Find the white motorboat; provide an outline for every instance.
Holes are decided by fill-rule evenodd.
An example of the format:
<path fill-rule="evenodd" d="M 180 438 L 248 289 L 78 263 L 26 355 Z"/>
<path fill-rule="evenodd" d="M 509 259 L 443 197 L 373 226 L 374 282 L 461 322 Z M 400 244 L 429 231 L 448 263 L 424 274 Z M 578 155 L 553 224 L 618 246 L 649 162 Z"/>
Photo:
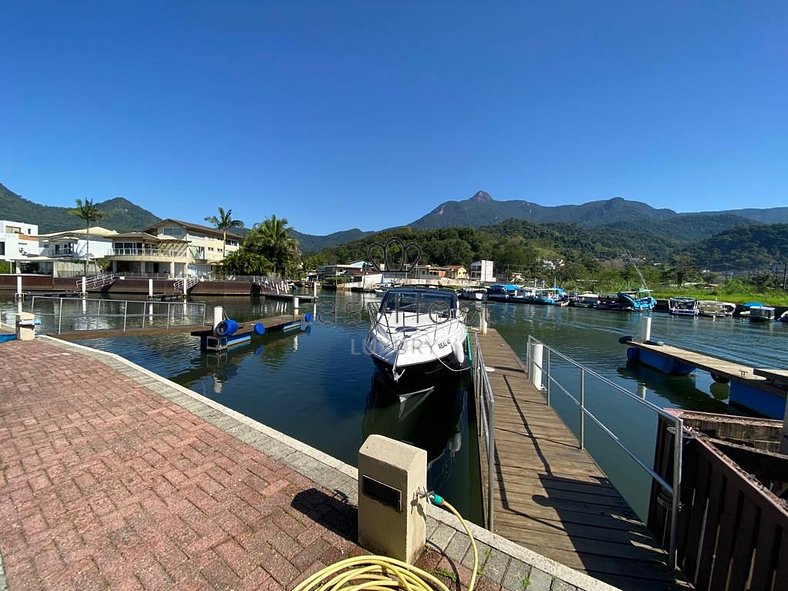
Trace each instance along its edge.
<path fill-rule="evenodd" d="M 469 367 L 467 351 L 468 334 L 456 293 L 450 290 L 403 287 L 389 289 L 384 296 L 378 309 L 371 314 L 371 324 L 365 340 L 365 348 L 384 375 L 401 385 L 405 383 L 412 385 L 443 372 L 463 372 Z"/>
<path fill-rule="evenodd" d="M 695 298 L 685 297 L 676 297 L 672 298 L 669 298 L 668 303 L 669 312 L 671 315 L 684 316 L 689 316 L 694 317 L 699 315 L 700 311 L 698 306 L 698 302 Z"/>
<path fill-rule="evenodd" d="M 699 311 L 699 315 L 713 317 L 731 317 L 736 308 L 736 304 L 714 300 L 698 300 L 697 304 Z"/>

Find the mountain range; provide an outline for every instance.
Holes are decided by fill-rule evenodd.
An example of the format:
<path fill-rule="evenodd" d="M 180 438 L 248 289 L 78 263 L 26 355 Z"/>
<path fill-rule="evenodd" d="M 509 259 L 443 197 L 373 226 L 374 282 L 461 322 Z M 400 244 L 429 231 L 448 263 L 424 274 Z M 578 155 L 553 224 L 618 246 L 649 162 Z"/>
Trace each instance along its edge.
<path fill-rule="evenodd" d="M 510 219 L 517 219 L 539 224 L 560 222 L 575 224 L 585 229 L 609 230 L 612 235 L 617 231 L 638 231 L 683 242 L 700 240 L 737 227 L 758 224 L 788 223 L 788 207 L 757 209 L 750 208 L 714 212 L 678 213 L 670 209 L 654 208 L 647 204 L 618 197 L 575 205 L 543 206 L 536 203 L 520 200 L 498 201 L 482 190 L 468 199 L 459 201 L 446 201 L 427 214 L 405 226 L 414 229 L 433 229 L 459 227 L 477 228 L 494 225 Z M 40 205 L 22 198 L 0 184 L 0 218 L 37 223 L 41 234 L 71 229 L 79 226 L 79 220 L 69 213 L 69 208 Z M 95 205 L 107 215 L 100 221 L 100 226 L 121 231 L 138 230 L 152 225 L 161 218 L 123 198 L 118 197 Z M 298 239 L 303 252 L 314 252 L 362 238 L 375 232 L 352 229 L 321 236 L 301 233 L 292 229 L 292 235 Z"/>
<path fill-rule="evenodd" d="M 5 185 L 0 184 L 0 219 L 32 223 L 39 226 L 39 233 L 44 234 L 77 229 L 82 227 L 82 220 L 68 212 L 74 208 L 41 205 L 25 199 L 9 190 Z M 124 198 L 116 197 L 95 205 L 103 212 L 104 216 L 97 225 L 112 230 L 123 232 L 147 228 L 156 223 L 160 218 Z"/>

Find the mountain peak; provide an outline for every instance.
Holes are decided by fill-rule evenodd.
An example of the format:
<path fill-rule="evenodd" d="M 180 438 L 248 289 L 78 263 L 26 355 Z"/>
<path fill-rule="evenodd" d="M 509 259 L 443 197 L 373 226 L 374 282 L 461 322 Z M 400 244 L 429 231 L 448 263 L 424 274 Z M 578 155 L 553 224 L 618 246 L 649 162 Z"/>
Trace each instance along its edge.
<path fill-rule="evenodd" d="M 469 201 L 478 202 L 489 202 L 494 200 L 487 192 L 483 191 L 479 191 L 469 199 Z"/>

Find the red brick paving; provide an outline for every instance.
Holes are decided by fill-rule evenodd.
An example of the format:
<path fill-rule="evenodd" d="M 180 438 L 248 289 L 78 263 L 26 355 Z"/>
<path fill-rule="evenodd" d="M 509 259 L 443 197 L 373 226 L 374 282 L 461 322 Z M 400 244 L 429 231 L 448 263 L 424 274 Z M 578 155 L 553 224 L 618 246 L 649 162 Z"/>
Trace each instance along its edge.
<path fill-rule="evenodd" d="M 32 589 L 287 589 L 308 573 L 361 550 L 345 538 L 355 539 L 352 508 L 336 518 L 347 525 L 346 537 L 316 523 L 311 516 L 338 510 L 336 504 L 325 505 L 332 491 L 322 490 L 291 469 L 275 461 L 94 358 L 43 341 L 6 343 L 1 348 L 0 403 L 0 548 L 10 591 Z"/>
<path fill-rule="evenodd" d="M 355 541 L 355 508 L 345 505 L 301 475 L 94 358 L 71 349 L 39 340 L 5 343 L 0 350 L 3 370 L 0 374 L 0 550 L 9 591 L 53 589 L 268 589 L 273 591 L 291 588 L 300 580 L 337 560 L 362 553 Z M 471 572 L 430 551 L 421 558 L 419 566 L 457 572 L 465 583 Z M 500 585 L 485 585 L 485 589 L 499 589 Z"/>

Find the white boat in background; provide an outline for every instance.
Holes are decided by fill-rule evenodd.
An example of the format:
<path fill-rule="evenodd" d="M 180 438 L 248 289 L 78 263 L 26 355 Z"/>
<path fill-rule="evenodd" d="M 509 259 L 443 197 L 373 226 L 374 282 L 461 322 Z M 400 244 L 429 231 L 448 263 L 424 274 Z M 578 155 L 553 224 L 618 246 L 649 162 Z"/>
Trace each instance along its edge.
<path fill-rule="evenodd" d="M 672 315 L 697 317 L 699 313 L 698 301 L 694 298 L 686 297 L 676 297 L 672 298 L 669 298 L 668 303 L 669 313 Z"/>
<path fill-rule="evenodd" d="M 775 320 L 775 308 L 770 306 L 761 305 L 759 306 L 751 306 L 749 309 L 749 318 L 750 322 L 763 323 L 768 323 Z"/>
<path fill-rule="evenodd" d="M 596 306 L 600 301 L 600 297 L 598 293 L 593 293 L 585 292 L 587 293 L 582 293 L 575 296 L 570 300 L 570 305 L 574 307 L 581 307 L 592 308 Z"/>
<path fill-rule="evenodd" d="M 463 288 L 459 294 L 459 298 L 464 300 L 479 301 L 483 301 L 487 292 L 485 288 Z"/>
<path fill-rule="evenodd" d="M 377 311 L 372 314 L 371 323 L 365 342 L 365 348 L 383 374 L 400 385 L 412 386 L 443 372 L 462 372 L 469 368 L 467 349 L 468 334 L 456 293 L 450 290 L 399 287 L 390 289 L 384 296 Z"/>
<path fill-rule="evenodd" d="M 698 300 L 697 305 L 698 305 L 699 315 L 710 317 L 732 317 L 737 305 L 729 302 L 723 302 L 715 300 Z"/>

